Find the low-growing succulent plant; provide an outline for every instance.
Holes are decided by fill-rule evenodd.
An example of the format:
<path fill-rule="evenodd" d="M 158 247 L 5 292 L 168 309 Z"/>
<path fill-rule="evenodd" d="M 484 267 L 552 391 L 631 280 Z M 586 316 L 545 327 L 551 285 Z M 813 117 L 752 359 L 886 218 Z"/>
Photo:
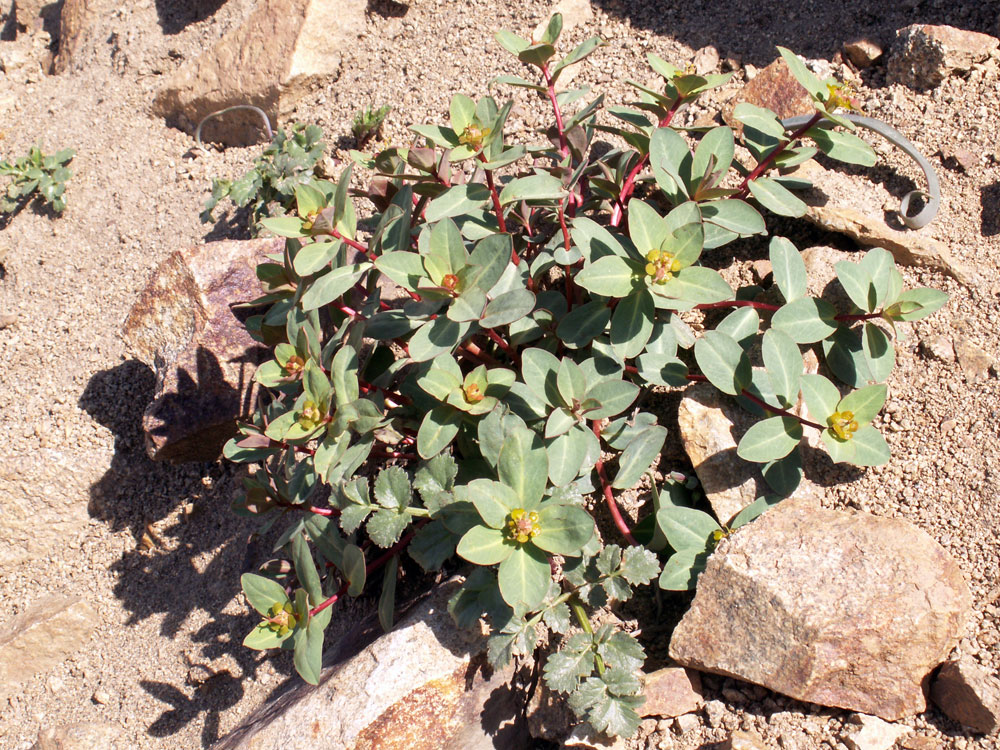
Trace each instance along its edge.
<path fill-rule="evenodd" d="M 67 182 L 73 174 L 66 165 L 72 160 L 75 152 L 71 149 L 64 149 L 50 155 L 45 154 L 39 146 L 32 146 L 28 155 L 11 160 L 0 161 L 0 175 L 11 178 L 4 196 L 0 201 L 0 213 L 13 213 L 35 197 L 51 207 L 54 212 L 61 213 L 65 208 L 64 194 Z"/>
<path fill-rule="evenodd" d="M 648 56 L 662 83 L 654 88 L 636 84 L 638 102 L 606 109 L 620 124 L 598 123 L 604 97 L 558 87 L 560 74 L 604 44 L 594 37 L 557 60 L 558 14 L 535 42 L 501 31 L 496 39 L 536 73 L 536 81 L 506 76 L 497 82 L 532 89 L 551 102 L 554 123 L 548 143 L 512 144 L 504 134 L 512 104 L 455 95 L 447 124 L 412 127 L 421 142 L 356 159 L 376 172 L 366 193 L 376 210 L 360 236 L 347 168 L 338 180 L 294 183 L 294 213 L 262 219 L 262 228 L 287 238 L 284 249 L 257 268 L 265 292 L 246 326 L 275 353 L 255 375 L 264 392 L 259 409 L 224 450 L 228 459 L 254 465 L 237 510 L 281 527 L 275 550 L 291 560 L 243 577 L 244 591 L 262 619 L 244 642 L 252 648 L 291 648 L 299 674 L 315 683 L 331 604 L 362 592 L 369 577 L 382 570 L 379 616 L 390 627 L 399 563 L 404 552 L 428 572 L 463 561 L 474 564 L 450 606 L 458 626 L 490 621 L 489 659 L 495 667 L 533 651 L 546 631 L 554 648 L 542 670 L 546 683 L 599 732 L 628 735 L 638 727 L 644 650 L 632 635 L 611 625 L 591 626 L 590 614 L 658 577 L 664 590 L 690 589 L 718 540 L 793 492 L 803 476 L 799 448 L 805 429 L 817 430 L 832 459 L 869 467 L 889 460 L 888 448 L 872 422 L 882 405 L 894 359 L 891 334 L 896 323 L 921 318 L 945 304 L 945 294 L 929 289 L 906 290 L 888 252 L 876 249 L 835 269 L 851 304 L 843 309 L 808 294 L 806 268 L 793 243 L 777 236 L 769 243 L 775 288 L 732 288 L 704 251 L 767 234 L 763 211 L 799 217 L 806 207 L 793 191 L 805 185 L 780 171 L 818 153 L 866 166 L 874 153 L 834 108 L 846 102 L 836 82 L 820 82 L 787 50 L 780 51 L 815 102 L 815 116 L 789 132 L 771 111 L 743 103 L 735 109 L 749 163 L 737 159 L 737 137 L 729 126 L 685 131 L 673 125 L 678 111 L 729 77 L 695 74 Z M 653 392 L 706 380 L 760 418 L 739 441 L 738 455 L 762 465 L 771 491 L 743 510 L 727 528 L 690 504 L 690 479 L 672 473 L 658 484 L 653 473 L 668 432 L 644 406 Z M 651 498 L 634 528 L 621 512 L 616 494 L 640 487 L 648 474 Z M 804 373 L 803 347 L 822 355 L 823 374 Z M 619 149 L 592 149 L 598 132 L 618 138 Z"/>
<path fill-rule="evenodd" d="M 392 106 L 384 105 L 376 108 L 369 105 L 360 110 L 354 117 L 351 128 L 354 137 L 359 148 L 363 148 L 370 139 L 378 135 L 385 120 L 392 111 Z"/>
<path fill-rule="evenodd" d="M 250 206 L 250 232 L 254 237 L 258 234 L 260 221 L 263 217 L 284 215 L 294 207 L 296 186 L 316 180 L 315 170 L 325 151 L 322 129 L 318 126 L 296 123 L 287 134 L 282 128 L 275 132 L 271 142 L 256 160 L 253 168 L 237 180 L 213 179 L 211 194 L 201 215 L 201 220 L 206 223 L 214 221 L 213 212 L 218 204 L 227 197 L 237 207 Z"/>

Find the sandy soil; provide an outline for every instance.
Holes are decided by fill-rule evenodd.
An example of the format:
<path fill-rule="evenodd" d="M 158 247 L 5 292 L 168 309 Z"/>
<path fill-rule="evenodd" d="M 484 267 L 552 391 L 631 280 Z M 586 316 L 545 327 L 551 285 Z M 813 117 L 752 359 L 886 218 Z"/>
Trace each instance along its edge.
<path fill-rule="evenodd" d="M 66 523 L 58 545 L 35 545 L 28 556 L 0 566 L 0 620 L 7 620 L 50 591 L 82 594 L 99 608 L 95 635 L 62 665 L 37 677 L 0 707 L 0 749 L 29 748 L 40 728 L 83 719 L 120 724 L 130 748 L 206 748 L 289 678 L 291 663 L 244 650 L 239 643 L 252 622 L 237 594 L 239 575 L 257 553 L 246 544 L 252 529 L 229 513 L 236 472 L 224 464 L 169 466 L 152 463 L 145 455 L 138 421 L 155 383 L 151 370 L 126 356 L 117 331 L 131 304 L 156 265 L 175 249 L 209 239 L 242 236 L 238 221 L 205 226 L 198 219 L 212 176 L 239 176 L 260 147 L 198 154 L 190 137 L 149 116 L 150 102 L 164 76 L 241 20 L 252 6 L 251 0 L 206 3 L 135 0 L 107 15 L 107 54 L 82 73 L 27 81 L 0 75 L 0 156 L 22 154 L 34 143 L 77 149 L 63 217 L 25 210 L 0 227 L 0 313 L 17 313 L 17 323 L 0 331 L 0 504 L 38 505 L 40 539 Z M 940 216 L 928 231 L 979 274 L 970 288 L 935 273 L 904 270 L 907 282 L 948 290 L 952 302 L 900 344 L 884 426 L 894 456 L 889 466 L 865 472 L 828 468 L 821 478 L 828 504 L 906 518 L 930 533 L 956 557 L 970 581 L 977 606 L 962 647 L 995 673 L 1000 667 L 1000 511 L 997 426 L 1000 401 L 995 370 L 974 383 L 957 364 L 927 355 L 936 336 L 973 341 L 995 361 L 1000 348 L 1000 277 L 995 259 L 1000 248 L 1000 83 L 996 59 L 967 78 L 952 78 L 928 95 L 886 84 L 884 63 L 862 73 L 861 97 L 868 112 L 893 124 L 930 156 L 965 148 L 978 158 L 968 172 L 937 162 L 944 196 Z M 629 101 L 625 79 L 646 80 L 645 51 L 683 64 L 703 45 L 715 44 L 726 66 L 767 65 L 779 43 L 812 58 L 831 59 L 843 42 L 865 35 L 887 45 L 896 29 L 915 22 L 940 23 L 995 34 L 998 10 L 976 0 L 857 0 L 849 10 L 834 0 L 751 2 L 747 0 L 595 0 L 593 19 L 568 34 L 567 46 L 597 32 L 611 43 L 581 68 L 576 80 L 608 92 L 608 105 Z M 303 101 L 294 118 L 322 125 L 336 156 L 347 157 L 351 117 L 366 103 L 394 105 L 385 136 L 405 139 L 407 125 L 443 117 L 452 92 L 481 96 L 492 76 L 522 71 L 490 38 L 499 27 L 526 33 L 547 13 L 548 3 L 533 0 L 518 5 L 471 0 L 370 0 L 367 35 L 344 54 L 341 76 Z M 666 744 L 668 722 L 647 725 L 635 747 L 697 747 L 739 726 L 753 728 L 787 748 L 836 747 L 844 713 L 809 709 L 752 687 L 735 693 L 733 681 L 710 678 L 705 681 L 715 705 L 677 745 Z M 932 711 L 909 722 L 954 748 L 995 746 L 969 736 Z M 891 151 L 875 173 L 900 196 L 919 175 Z M 511 128 L 527 130 L 542 122 L 545 103 L 519 92 Z M 852 249 L 846 240 L 800 225 L 796 241 Z M 684 468 L 682 450 L 672 447 L 660 468 Z M 732 262 L 762 257 L 763 248 L 749 245 Z"/>

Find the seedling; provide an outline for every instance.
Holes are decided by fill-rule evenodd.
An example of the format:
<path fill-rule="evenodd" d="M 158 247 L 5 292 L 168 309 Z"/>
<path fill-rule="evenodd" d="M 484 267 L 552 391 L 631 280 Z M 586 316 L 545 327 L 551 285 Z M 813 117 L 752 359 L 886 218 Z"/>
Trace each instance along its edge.
<path fill-rule="evenodd" d="M 57 213 L 61 213 L 65 208 L 64 192 L 66 187 L 65 183 L 71 178 L 72 173 L 66 165 L 72 160 L 75 152 L 71 149 L 60 150 L 53 155 L 45 155 L 39 146 L 32 146 L 28 154 L 12 161 L 8 160 L 0 161 L 0 176 L 6 176 L 11 178 L 4 197 L 0 202 L 0 213 L 12 214 L 27 203 L 33 198 L 39 199 Z"/>

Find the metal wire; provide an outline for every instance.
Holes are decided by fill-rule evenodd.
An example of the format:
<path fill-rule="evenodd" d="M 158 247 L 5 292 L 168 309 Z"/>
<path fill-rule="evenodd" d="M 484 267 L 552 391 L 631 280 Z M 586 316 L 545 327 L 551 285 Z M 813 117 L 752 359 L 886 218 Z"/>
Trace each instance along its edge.
<path fill-rule="evenodd" d="M 235 110 L 249 110 L 257 113 L 261 117 L 268 140 L 273 139 L 273 131 L 267 114 L 260 108 L 253 105 L 242 104 L 233 106 L 213 112 L 205 116 L 198 124 L 196 130 L 195 135 L 197 147 L 207 154 L 209 152 L 202 143 L 201 138 L 202 127 L 208 120 Z"/>

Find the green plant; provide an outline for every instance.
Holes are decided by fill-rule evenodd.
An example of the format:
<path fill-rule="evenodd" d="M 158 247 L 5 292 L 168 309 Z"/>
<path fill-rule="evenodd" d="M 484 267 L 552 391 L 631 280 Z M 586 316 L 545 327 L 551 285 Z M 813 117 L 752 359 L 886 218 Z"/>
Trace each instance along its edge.
<path fill-rule="evenodd" d="M 357 112 L 353 120 L 351 129 L 359 148 L 363 147 L 370 139 L 378 135 L 385 120 L 392 110 L 392 106 L 386 105 L 376 108 L 369 105 Z"/>
<path fill-rule="evenodd" d="M 745 104 L 736 109 L 752 164 L 738 161 L 730 127 L 682 132 L 671 125 L 678 110 L 728 77 L 693 75 L 650 55 L 648 61 L 663 80 L 662 91 L 637 85 L 640 101 L 606 110 L 624 125 L 598 124 L 603 97 L 556 89 L 560 74 L 603 44 L 593 37 L 555 63 L 561 19 L 557 14 L 537 43 L 501 31 L 496 39 L 540 75 L 541 84 L 505 75 L 498 82 L 533 89 L 549 99 L 555 124 L 549 143 L 529 146 L 505 142 L 504 125 L 512 105 L 455 95 L 448 124 L 412 127 L 425 144 L 354 158 L 376 172 L 366 193 L 375 208 L 362 242 L 350 193 L 351 167 L 339 179 L 295 186 L 295 214 L 262 219 L 261 227 L 287 238 L 284 250 L 257 268 L 265 292 L 246 326 L 275 353 L 255 375 L 269 395 L 224 451 L 227 458 L 255 466 L 237 510 L 283 526 L 274 550 L 287 557 L 243 578 L 244 591 L 263 619 L 245 640 L 251 648 L 291 648 L 299 674 L 315 683 L 331 604 L 362 592 L 370 575 L 383 569 L 378 610 L 383 626 L 390 627 L 402 551 L 427 571 L 438 570 L 455 558 L 475 564 L 450 606 L 460 627 L 490 620 L 489 659 L 496 666 L 533 651 L 547 631 L 558 646 L 544 664 L 545 682 L 600 732 L 630 735 L 637 726 L 643 649 L 633 636 L 609 625 L 593 628 L 589 614 L 659 576 L 663 589 L 690 589 L 713 546 L 730 530 L 691 506 L 685 483 L 649 480 L 653 504 L 633 530 L 620 511 L 615 493 L 639 488 L 661 453 L 668 432 L 642 404 L 657 389 L 706 380 L 761 418 L 739 442 L 739 455 L 761 464 L 771 490 L 732 521 L 735 529 L 794 491 L 803 473 L 798 448 L 805 428 L 818 429 L 833 459 L 865 466 L 886 462 L 889 449 L 871 423 L 883 403 L 894 354 L 887 328 L 931 314 L 947 297 L 931 289 L 906 290 L 888 252 L 872 249 L 859 262 L 838 264 L 836 273 L 853 306 L 843 311 L 807 294 L 806 268 L 792 242 L 777 236 L 769 244 L 775 287 L 732 289 L 703 251 L 767 233 L 759 207 L 797 217 L 806 207 L 791 191 L 806 184 L 775 171 L 823 153 L 852 163 L 873 164 L 871 149 L 853 133 L 834 108 L 850 103 L 835 82 L 820 82 L 787 50 L 780 51 L 815 101 L 816 116 L 789 133 L 773 113 Z M 845 395 L 826 375 L 804 374 L 802 346 L 814 347 L 849 392 Z M 598 130 L 620 137 L 624 147 L 597 154 L 590 148 Z M 802 393 L 810 418 L 792 412 Z M 694 315 L 705 324 L 699 335 L 688 322 Z M 625 548 L 605 539 L 617 529 Z"/>
<path fill-rule="evenodd" d="M 213 212 L 219 202 L 226 198 L 239 207 L 251 206 L 250 229 L 252 236 L 259 234 L 259 222 L 263 217 L 284 215 L 294 207 L 296 186 L 309 183 L 316 179 L 315 169 L 325 151 L 322 129 L 315 125 L 296 123 L 287 134 L 282 128 L 276 131 L 271 142 L 256 160 L 253 168 L 237 180 L 213 179 L 211 195 L 201 215 L 201 220 L 206 223 L 214 221 Z"/>
<path fill-rule="evenodd" d="M 34 197 L 39 198 L 57 213 L 61 213 L 65 208 L 64 194 L 67 180 L 71 179 L 72 173 L 66 165 L 72 160 L 75 152 L 71 149 L 60 150 L 53 155 L 45 155 L 39 146 L 32 146 L 28 154 L 12 161 L 8 160 L 0 161 L 0 175 L 12 178 L 7 188 L 5 197 L 0 202 L 0 213 L 13 213 Z"/>

